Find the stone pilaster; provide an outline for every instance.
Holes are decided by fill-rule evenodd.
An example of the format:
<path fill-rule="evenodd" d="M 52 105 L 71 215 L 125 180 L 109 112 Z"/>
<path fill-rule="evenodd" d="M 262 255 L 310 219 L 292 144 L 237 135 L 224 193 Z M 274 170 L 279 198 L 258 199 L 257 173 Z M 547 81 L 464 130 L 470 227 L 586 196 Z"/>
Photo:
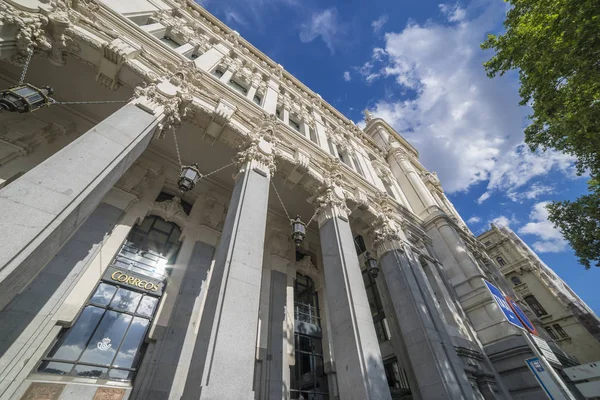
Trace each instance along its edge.
<path fill-rule="evenodd" d="M 391 399 L 390 393 L 385 377 L 379 346 L 375 332 L 361 271 L 348 219 L 348 210 L 345 204 L 343 192 L 339 184 L 340 175 L 334 173 L 326 179 L 326 183 L 316 201 L 318 211 L 317 218 L 319 225 L 324 268 L 325 286 L 329 320 L 331 329 L 330 334 L 333 343 L 337 378 L 339 386 L 339 395 L 341 399 L 379 400 Z"/>
<path fill-rule="evenodd" d="M 392 209 L 382 206 L 373 225 L 373 242 L 379 258 L 383 276 L 388 290 L 391 295 L 392 308 L 400 328 L 404 345 L 417 381 L 420 395 L 425 399 L 474 399 L 471 387 L 443 323 L 443 318 L 439 315 L 433 298 L 427 284 L 426 277 L 420 267 L 416 265 L 409 246 L 404 246 L 404 234 L 394 219 Z"/>
<path fill-rule="evenodd" d="M 414 190 L 421 203 L 421 207 L 415 207 L 415 204 L 411 204 L 412 207 L 416 212 L 421 213 L 429 209 L 430 207 L 437 206 L 437 204 L 431 193 L 413 166 L 406 151 L 399 147 L 392 147 L 389 151 L 388 161 L 393 160 L 400 167 L 400 171 L 408 180 L 411 186 Z"/>
<path fill-rule="evenodd" d="M 253 385 L 256 351 L 258 314 L 263 265 L 263 257 L 269 189 L 269 181 L 274 169 L 274 124 L 267 119 L 249 136 L 247 142 L 235 158 L 238 170 L 235 185 L 225 221 L 221 238 L 218 244 L 198 334 L 182 399 L 197 399 L 200 392 L 200 399 L 254 399 Z"/>

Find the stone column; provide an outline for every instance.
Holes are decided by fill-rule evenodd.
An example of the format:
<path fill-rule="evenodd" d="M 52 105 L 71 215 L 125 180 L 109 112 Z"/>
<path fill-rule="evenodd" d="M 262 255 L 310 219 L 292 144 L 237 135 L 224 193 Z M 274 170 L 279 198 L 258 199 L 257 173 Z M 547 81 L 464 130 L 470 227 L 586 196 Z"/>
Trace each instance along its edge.
<path fill-rule="evenodd" d="M 403 244 L 403 234 L 393 219 L 393 210 L 383 207 L 373 225 L 374 245 L 378 255 L 383 275 L 377 279 L 384 278 L 389 292 L 394 314 L 398 323 L 412 368 L 418 384 L 419 391 L 423 399 L 474 399 L 474 394 L 449 337 L 443 326 L 439 326 L 441 318 L 431 313 L 437 312 L 426 282 L 426 278 L 421 270 L 406 253 Z"/>
<path fill-rule="evenodd" d="M 238 171 L 221 238 L 215 254 L 215 259 L 191 364 L 182 399 L 250 400 L 254 398 L 253 385 L 256 351 L 258 319 L 270 177 L 274 170 L 274 157 L 272 152 L 274 144 L 274 121 L 266 121 L 256 132 L 250 132 L 246 148 L 236 156 Z"/>
<path fill-rule="evenodd" d="M 332 184 L 324 187 L 316 201 L 318 206 L 318 218 L 324 270 L 326 296 L 335 360 L 335 366 L 339 387 L 339 398 L 346 400 L 392 400 L 386 379 L 380 352 L 353 238 L 349 223 L 343 192 L 339 186 Z"/>
<path fill-rule="evenodd" d="M 423 210 L 425 210 L 432 206 L 436 206 L 437 204 L 431 193 L 413 166 L 407 153 L 400 148 L 393 148 L 390 152 L 390 156 L 399 167 L 406 177 L 419 198 L 423 206 Z"/>
<path fill-rule="evenodd" d="M 279 93 L 279 82 L 275 77 L 271 77 L 267 84 L 267 87 L 263 107 L 268 114 L 274 115 L 276 114 L 277 102 L 278 97 Z"/>
<path fill-rule="evenodd" d="M 0 310 L 4 307 L 12 297 L 24 288 L 94 210 L 106 194 L 146 148 L 157 129 L 167 129 L 168 125 L 179 122 L 192 98 L 180 93 L 174 84 L 164 81 L 159 84 L 135 92 L 141 97 L 123 107 L 83 135 L 0 191 L 0 241 L 2 248 L 0 255 Z"/>

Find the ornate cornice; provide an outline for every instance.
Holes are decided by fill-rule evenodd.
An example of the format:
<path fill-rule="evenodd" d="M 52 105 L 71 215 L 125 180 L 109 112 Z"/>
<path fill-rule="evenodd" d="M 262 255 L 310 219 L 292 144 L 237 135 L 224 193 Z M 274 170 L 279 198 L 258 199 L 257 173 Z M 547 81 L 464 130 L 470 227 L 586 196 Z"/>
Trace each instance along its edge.
<path fill-rule="evenodd" d="M 387 204 L 387 200 L 384 199 L 376 209 L 375 219 L 372 224 L 372 231 L 373 245 L 379 257 L 381 257 L 386 253 L 393 250 L 401 250 L 403 249 L 402 245 L 403 239 L 401 232 L 402 227 L 397 223 L 394 217 L 395 213 L 394 208 Z"/>

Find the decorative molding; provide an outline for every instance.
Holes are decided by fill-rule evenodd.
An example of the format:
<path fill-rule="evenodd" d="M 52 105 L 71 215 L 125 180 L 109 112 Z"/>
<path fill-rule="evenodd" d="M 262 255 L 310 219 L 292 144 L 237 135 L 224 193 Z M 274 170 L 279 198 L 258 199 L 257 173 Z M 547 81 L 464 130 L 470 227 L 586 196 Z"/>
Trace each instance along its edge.
<path fill-rule="evenodd" d="M 384 204 L 378 208 L 375 220 L 372 224 L 372 231 L 373 245 L 379 257 L 381 257 L 386 253 L 393 250 L 404 250 L 402 245 L 403 239 L 400 233 L 401 229 L 395 221 L 394 218 L 394 210 L 390 207 Z"/>
<path fill-rule="evenodd" d="M 183 73 L 178 72 L 171 77 L 170 80 L 163 80 L 159 83 L 152 83 L 144 87 L 137 87 L 134 92 L 139 107 L 152 114 L 163 111 L 164 117 L 157 127 L 156 138 L 163 138 L 167 131 L 171 131 L 181 126 L 182 119 L 187 115 L 188 107 L 194 99 L 184 87 L 185 77 Z"/>
<path fill-rule="evenodd" d="M 278 123 L 277 119 L 272 115 L 263 114 L 261 123 L 255 128 L 248 133 L 245 143 L 241 146 L 239 151 L 234 158 L 238 172 L 250 164 L 254 164 L 264 172 L 273 175 L 276 170 L 275 159 L 277 152 L 276 148 L 278 141 L 276 137 L 276 130 Z"/>
<path fill-rule="evenodd" d="M 189 219 L 189 217 L 185 212 L 181 204 L 181 198 L 176 196 L 172 198 L 172 199 L 160 202 L 155 202 L 149 210 L 149 214 L 158 216 L 162 218 L 168 222 L 173 222 L 180 226 L 181 229 L 185 228 L 186 223 Z"/>
<path fill-rule="evenodd" d="M 305 255 L 300 261 L 296 261 L 295 265 L 296 271 L 303 275 L 309 276 L 311 278 L 316 281 L 319 279 L 319 271 L 317 267 L 312 263 L 312 257 L 309 255 Z"/>
<path fill-rule="evenodd" d="M 121 38 L 117 38 L 110 42 L 103 45 L 103 56 L 98 67 L 98 71 L 96 77 L 96 81 L 102 85 L 107 87 L 113 90 L 117 90 L 119 86 L 118 80 L 118 76 L 122 66 L 127 60 L 131 60 L 141 53 L 141 46 Z"/>

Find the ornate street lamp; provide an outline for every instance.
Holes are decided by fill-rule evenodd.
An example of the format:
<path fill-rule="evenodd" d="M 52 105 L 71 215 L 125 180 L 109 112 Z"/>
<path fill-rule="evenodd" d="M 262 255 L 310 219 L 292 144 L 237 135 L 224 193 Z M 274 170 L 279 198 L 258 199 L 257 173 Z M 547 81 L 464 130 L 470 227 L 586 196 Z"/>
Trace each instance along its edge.
<path fill-rule="evenodd" d="M 305 223 L 302 222 L 299 215 L 297 215 L 295 219 L 291 221 L 292 233 L 292 237 L 297 246 L 300 246 L 304 239 L 305 239 L 306 233 L 306 227 Z"/>
<path fill-rule="evenodd" d="M 190 166 L 181 166 L 181 171 L 178 182 L 178 185 L 181 192 L 186 192 L 192 190 L 198 182 L 202 177 L 202 175 L 198 169 L 198 165 L 199 164 L 195 163 Z"/>
<path fill-rule="evenodd" d="M 23 84 L 4 90 L 0 94 L 0 111 L 5 111 L 23 113 L 27 113 L 32 112 L 42 107 L 52 105 L 53 101 L 50 97 L 53 93 L 53 89 L 48 86 L 44 86 L 39 88 L 31 84 Z"/>
<path fill-rule="evenodd" d="M 365 254 L 365 266 L 370 275 L 374 278 L 377 278 L 379 274 L 380 270 L 377 260 L 371 256 L 370 252 L 367 251 Z"/>

